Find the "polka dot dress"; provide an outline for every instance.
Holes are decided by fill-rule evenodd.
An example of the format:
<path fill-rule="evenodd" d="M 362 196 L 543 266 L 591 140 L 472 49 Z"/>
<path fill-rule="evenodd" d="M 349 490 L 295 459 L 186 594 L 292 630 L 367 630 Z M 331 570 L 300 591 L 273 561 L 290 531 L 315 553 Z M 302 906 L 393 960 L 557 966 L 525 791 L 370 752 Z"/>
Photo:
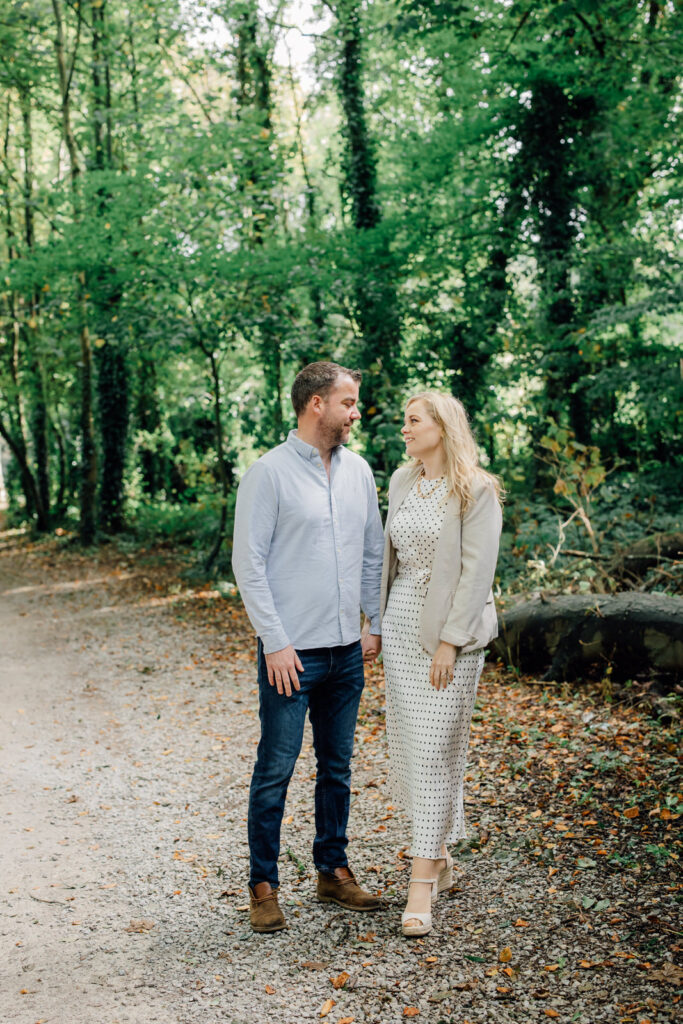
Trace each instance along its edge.
<path fill-rule="evenodd" d="M 398 573 L 392 585 L 382 625 L 382 644 L 386 683 L 386 723 L 390 757 L 390 784 L 396 798 L 413 821 L 412 856 L 439 859 L 443 842 L 452 843 L 466 836 L 463 801 L 463 787 L 470 725 L 479 677 L 484 663 L 484 650 L 457 656 L 453 682 L 438 691 L 428 682 L 432 656 L 423 648 L 419 635 L 420 620 L 446 507 L 447 485 L 444 477 L 432 482 L 423 478 L 415 483 L 395 514 L 390 527 L 391 540 L 398 554 Z"/>

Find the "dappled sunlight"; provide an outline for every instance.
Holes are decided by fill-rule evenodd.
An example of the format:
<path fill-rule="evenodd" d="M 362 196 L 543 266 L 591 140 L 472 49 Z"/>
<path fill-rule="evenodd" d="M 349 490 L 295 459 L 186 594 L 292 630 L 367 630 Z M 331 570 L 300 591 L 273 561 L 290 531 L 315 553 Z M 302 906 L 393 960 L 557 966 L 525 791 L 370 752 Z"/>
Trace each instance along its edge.
<path fill-rule="evenodd" d="M 114 582 L 129 580 L 141 574 L 131 573 L 114 572 L 109 574 L 92 578 L 55 583 L 33 584 L 8 589 L 1 592 L 4 596 L 15 596 L 29 594 L 47 596 L 55 596 L 61 593 L 68 593 L 87 590 Z"/>

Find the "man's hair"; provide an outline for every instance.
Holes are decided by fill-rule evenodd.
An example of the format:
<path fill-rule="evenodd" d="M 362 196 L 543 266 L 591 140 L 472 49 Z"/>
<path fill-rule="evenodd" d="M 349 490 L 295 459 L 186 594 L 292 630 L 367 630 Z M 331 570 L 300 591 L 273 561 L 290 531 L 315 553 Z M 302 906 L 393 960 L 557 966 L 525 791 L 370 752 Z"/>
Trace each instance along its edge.
<path fill-rule="evenodd" d="M 360 385 L 362 375 L 360 371 L 346 368 L 336 363 L 325 361 L 318 361 L 306 365 L 297 375 L 294 381 L 291 392 L 291 400 L 297 417 L 303 414 L 311 398 L 315 395 L 325 398 L 336 384 L 337 379 L 341 376 L 348 376 Z"/>

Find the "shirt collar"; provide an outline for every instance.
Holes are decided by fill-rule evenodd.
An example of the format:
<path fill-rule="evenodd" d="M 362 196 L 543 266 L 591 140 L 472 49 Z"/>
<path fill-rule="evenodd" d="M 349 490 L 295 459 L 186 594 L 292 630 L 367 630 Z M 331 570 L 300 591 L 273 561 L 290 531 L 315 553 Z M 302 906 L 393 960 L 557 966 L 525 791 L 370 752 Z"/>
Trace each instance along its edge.
<path fill-rule="evenodd" d="M 292 445 L 299 454 L 306 459 L 312 461 L 320 458 L 320 454 L 318 449 L 304 441 L 296 434 L 296 429 L 291 429 L 287 438 L 287 443 Z M 340 445 L 332 449 L 331 456 L 335 458 L 344 445 Z"/>

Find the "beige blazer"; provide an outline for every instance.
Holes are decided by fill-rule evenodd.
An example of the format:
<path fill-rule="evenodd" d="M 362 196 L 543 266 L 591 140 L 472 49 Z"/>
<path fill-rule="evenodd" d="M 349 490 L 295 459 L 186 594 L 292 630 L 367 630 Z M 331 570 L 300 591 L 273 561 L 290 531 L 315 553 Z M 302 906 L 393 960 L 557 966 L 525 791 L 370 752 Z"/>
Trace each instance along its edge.
<path fill-rule="evenodd" d="M 475 485 L 472 500 L 464 516 L 460 516 L 460 503 L 454 495 L 449 496 L 442 528 L 439 537 L 420 623 L 420 638 L 425 649 L 433 655 L 441 641 L 449 642 L 465 653 L 484 647 L 498 635 L 497 616 L 491 589 L 495 572 L 502 521 L 501 508 L 493 488 L 488 482 L 483 481 Z M 390 480 L 388 513 L 385 528 L 385 545 L 381 587 L 380 616 L 384 614 L 389 593 L 398 569 L 398 559 L 390 537 L 391 521 L 420 473 L 420 467 L 408 465 L 397 469 Z"/>

